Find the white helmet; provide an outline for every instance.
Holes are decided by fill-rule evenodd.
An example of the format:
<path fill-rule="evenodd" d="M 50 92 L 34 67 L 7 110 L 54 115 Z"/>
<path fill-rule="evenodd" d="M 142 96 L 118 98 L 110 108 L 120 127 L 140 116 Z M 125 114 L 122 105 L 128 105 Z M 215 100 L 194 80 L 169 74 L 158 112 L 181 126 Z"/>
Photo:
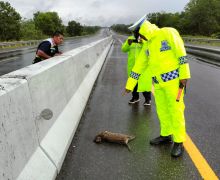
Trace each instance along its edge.
<path fill-rule="evenodd" d="M 128 27 L 129 30 L 134 31 L 141 26 L 144 21 L 146 20 L 146 13 L 144 16 L 140 18 L 137 22 L 135 22 L 132 26 Z"/>

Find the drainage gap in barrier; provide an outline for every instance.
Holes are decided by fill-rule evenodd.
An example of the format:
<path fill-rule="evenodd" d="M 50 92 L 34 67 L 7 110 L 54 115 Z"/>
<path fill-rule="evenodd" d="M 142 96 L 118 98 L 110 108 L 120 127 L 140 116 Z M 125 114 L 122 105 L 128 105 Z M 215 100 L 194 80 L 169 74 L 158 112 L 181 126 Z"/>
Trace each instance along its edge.
<path fill-rule="evenodd" d="M 21 79 L 26 79 L 27 81 L 27 75 L 6 75 L 0 78 L 8 78 Z"/>

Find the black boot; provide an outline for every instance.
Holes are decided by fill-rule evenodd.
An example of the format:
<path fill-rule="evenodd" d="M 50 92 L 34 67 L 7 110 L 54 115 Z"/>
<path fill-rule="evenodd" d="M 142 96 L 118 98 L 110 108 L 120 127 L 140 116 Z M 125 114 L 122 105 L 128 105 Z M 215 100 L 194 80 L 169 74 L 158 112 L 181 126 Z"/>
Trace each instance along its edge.
<path fill-rule="evenodd" d="M 160 136 L 154 139 L 150 140 L 150 144 L 153 145 L 157 145 L 169 143 L 172 143 L 171 135 L 167 136 Z"/>
<path fill-rule="evenodd" d="M 143 105 L 146 106 L 150 106 L 151 104 L 151 92 L 149 92 L 145 91 L 144 93 L 143 91 L 143 96 L 145 97 L 145 101 Z"/>
<path fill-rule="evenodd" d="M 171 153 L 171 156 L 176 157 L 178 157 L 182 155 L 184 150 L 183 143 L 174 143 Z"/>
<path fill-rule="evenodd" d="M 139 97 L 137 98 L 132 97 L 132 99 L 127 103 L 132 104 L 134 104 L 140 101 Z"/>

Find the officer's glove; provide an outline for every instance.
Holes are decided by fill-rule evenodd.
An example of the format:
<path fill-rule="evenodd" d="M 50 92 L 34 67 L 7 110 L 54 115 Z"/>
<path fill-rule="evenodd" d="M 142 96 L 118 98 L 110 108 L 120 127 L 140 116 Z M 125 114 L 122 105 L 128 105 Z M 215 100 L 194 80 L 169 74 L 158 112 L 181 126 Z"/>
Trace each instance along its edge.
<path fill-rule="evenodd" d="M 131 45 L 133 41 L 132 39 L 128 39 L 128 44 Z"/>
<path fill-rule="evenodd" d="M 186 86 L 187 80 L 188 79 L 181 79 L 180 82 L 179 87 L 182 88 Z"/>

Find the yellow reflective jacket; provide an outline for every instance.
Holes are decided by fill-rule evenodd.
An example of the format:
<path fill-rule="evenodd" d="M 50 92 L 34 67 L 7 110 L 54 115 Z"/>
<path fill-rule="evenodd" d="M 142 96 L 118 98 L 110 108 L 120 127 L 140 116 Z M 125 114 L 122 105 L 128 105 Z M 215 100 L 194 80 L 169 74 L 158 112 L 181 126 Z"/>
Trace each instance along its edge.
<path fill-rule="evenodd" d="M 178 32 L 173 28 L 159 28 L 155 25 L 147 21 L 145 21 L 141 26 L 139 32 L 144 37 L 148 40 L 143 46 L 134 66 L 131 73 L 126 85 L 126 89 L 132 90 L 136 84 L 139 77 L 144 71 L 147 67 L 150 69 L 152 77 L 156 78 L 156 80 L 162 87 L 168 85 L 172 80 L 165 81 L 163 78 L 163 75 L 177 70 L 178 72 L 179 79 L 189 79 L 190 75 L 189 64 L 187 63 L 187 59 L 184 44 Z"/>
<path fill-rule="evenodd" d="M 142 44 L 138 43 L 133 43 L 130 45 L 128 44 L 128 40 L 130 39 L 135 40 L 135 37 L 133 36 L 129 36 L 125 42 L 123 43 L 121 48 L 122 52 L 124 52 L 128 54 L 127 66 L 127 70 L 128 78 L 130 74 L 133 67 L 135 63 L 135 60 L 138 56 L 141 50 L 142 46 Z"/>
<path fill-rule="evenodd" d="M 128 54 L 127 69 L 127 73 L 129 78 L 131 71 L 134 66 L 136 62 L 136 60 L 139 55 L 143 45 L 143 43 L 132 43 L 130 46 L 128 43 L 128 39 L 136 40 L 134 36 L 129 36 L 125 42 L 123 43 L 121 48 L 122 52 L 124 52 Z M 151 91 L 152 83 L 151 76 L 149 74 L 149 70 L 145 69 L 142 75 L 138 81 L 138 90 L 136 91 L 140 92 Z"/>

